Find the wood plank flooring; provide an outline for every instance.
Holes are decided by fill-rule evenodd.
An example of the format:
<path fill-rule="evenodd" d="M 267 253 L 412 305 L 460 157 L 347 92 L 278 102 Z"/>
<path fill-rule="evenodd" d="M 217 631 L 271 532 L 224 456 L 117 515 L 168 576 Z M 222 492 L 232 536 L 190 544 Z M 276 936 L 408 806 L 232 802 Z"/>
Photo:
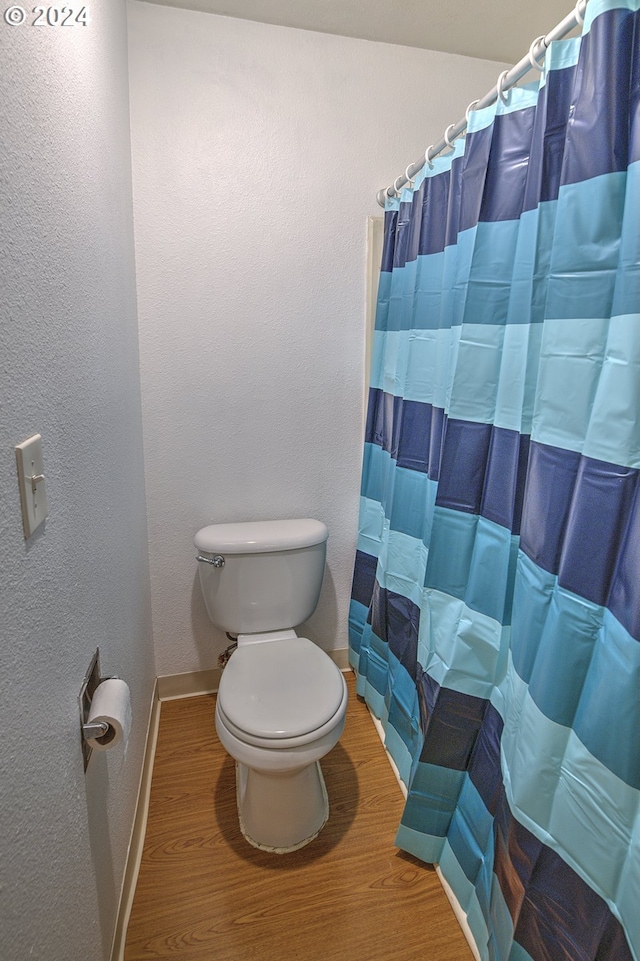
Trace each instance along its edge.
<path fill-rule="evenodd" d="M 404 801 L 365 705 L 355 695 L 353 674 L 348 676 L 350 699 L 345 730 L 339 744 L 321 761 L 330 801 L 330 819 L 318 838 L 306 847 L 288 855 L 273 855 L 255 849 L 242 839 L 237 820 L 234 764 L 219 743 L 214 726 L 215 696 L 205 696 L 163 703 L 144 850 L 126 942 L 125 961 L 147 961 L 158 958 L 185 961 L 418 961 L 469 961 L 473 958 L 433 869 L 393 847 L 395 833 Z"/>

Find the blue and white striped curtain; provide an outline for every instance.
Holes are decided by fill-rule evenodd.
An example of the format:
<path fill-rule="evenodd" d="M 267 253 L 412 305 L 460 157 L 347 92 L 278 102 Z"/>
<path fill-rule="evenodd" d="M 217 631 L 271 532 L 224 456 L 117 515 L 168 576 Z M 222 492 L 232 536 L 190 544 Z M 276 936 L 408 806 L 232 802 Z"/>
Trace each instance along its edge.
<path fill-rule="evenodd" d="M 437 862 L 466 914 L 482 959 L 513 961 L 620 961 L 640 956 L 639 676 L 640 658 L 639 230 L 640 218 L 640 0 L 590 0 L 581 37 L 551 44 L 538 83 L 510 90 L 504 102 L 471 114 L 467 135 L 387 207 L 363 472 L 359 539 L 350 614 L 351 654 L 359 691 L 384 723 L 386 742 L 409 792 L 396 844 L 427 862 Z"/>

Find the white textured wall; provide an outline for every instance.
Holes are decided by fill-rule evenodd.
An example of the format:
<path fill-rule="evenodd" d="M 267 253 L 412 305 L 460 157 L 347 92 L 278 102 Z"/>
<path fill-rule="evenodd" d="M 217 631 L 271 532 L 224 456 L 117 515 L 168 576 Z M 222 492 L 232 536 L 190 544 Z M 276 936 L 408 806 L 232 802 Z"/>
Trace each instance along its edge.
<path fill-rule="evenodd" d="M 365 301 L 366 217 L 381 213 L 374 196 L 452 122 L 494 82 L 499 66 L 488 62 L 131 2 L 129 12 L 134 208 L 154 633 L 158 674 L 211 668 L 227 640 L 210 625 L 199 591 L 192 537 L 204 524 L 245 519 L 315 516 L 329 526 L 328 568 L 319 607 L 304 631 L 327 650 L 347 646 L 347 610 L 355 545 L 361 451 Z"/>
<path fill-rule="evenodd" d="M 123 0 L 87 4 L 90 22 L 86 28 L 10 27 L 0 18 L 0 413 L 0 804 L 2 827 L 0 846 L 0 956 L 7 961 L 96 961 L 108 955 L 134 809 L 154 673 L 150 620 L 130 183 L 125 7 Z M 104 672 L 120 674 L 131 686 L 134 725 L 126 758 L 121 748 L 93 757 L 85 777 L 81 756 L 77 696 L 88 662 L 99 644 Z M 50 518 L 27 543 L 23 535 L 13 446 L 36 432 L 42 433 Z"/>
<path fill-rule="evenodd" d="M 326 649 L 346 648 L 348 600 L 355 544 L 360 471 L 364 349 L 366 216 L 379 213 L 374 193 L 405 169 L 463 113 L 468 102 L 492 86 L 500 66 L 493 63 L 133 2 L 129 14 L 134 204 L 153 617 L 158 674 L 210 668 L 227 642 L 209 623 L 198 588 L 192 536 L 201 525 L 229 520 L 316 516 L 330 528 L 327 572 L 320 605 L 304 631 Z"/>

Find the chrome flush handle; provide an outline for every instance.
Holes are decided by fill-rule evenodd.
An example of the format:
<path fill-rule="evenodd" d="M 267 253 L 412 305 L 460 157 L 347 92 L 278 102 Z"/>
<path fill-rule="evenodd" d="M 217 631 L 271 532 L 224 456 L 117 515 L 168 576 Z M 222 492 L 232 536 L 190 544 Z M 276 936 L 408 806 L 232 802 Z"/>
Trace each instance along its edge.
<path fill-rule="evenodd" d="M 196 560 L 200 562 L 209 564 L 216 568 L 223 568 L 225 564 L 225 560 L 224 556 L 220 555 L 215 555 L 211 558 L 205 557 L 201 555 L 197 555 Z"/>

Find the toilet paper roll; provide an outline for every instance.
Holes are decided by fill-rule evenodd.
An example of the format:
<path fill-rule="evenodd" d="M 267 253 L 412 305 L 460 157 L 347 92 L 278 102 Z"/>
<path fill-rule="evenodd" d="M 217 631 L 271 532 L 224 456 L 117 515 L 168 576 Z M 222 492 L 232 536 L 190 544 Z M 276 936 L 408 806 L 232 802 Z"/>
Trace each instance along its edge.
<path fill-rule="evenodd" d="M 105 722 L 110 726 L 106 734 L 98 738 L 88 738 L 87 742 L 94 750 L 103 751 L 110 749 L 122 741 L 126 744 L 131 729 L 131 714 L 130 691 L 128 685 L 122 679 L 110 678 L 101 682 L 95 690 L 91 704 L 87 723 L 96 723 Z"/>

